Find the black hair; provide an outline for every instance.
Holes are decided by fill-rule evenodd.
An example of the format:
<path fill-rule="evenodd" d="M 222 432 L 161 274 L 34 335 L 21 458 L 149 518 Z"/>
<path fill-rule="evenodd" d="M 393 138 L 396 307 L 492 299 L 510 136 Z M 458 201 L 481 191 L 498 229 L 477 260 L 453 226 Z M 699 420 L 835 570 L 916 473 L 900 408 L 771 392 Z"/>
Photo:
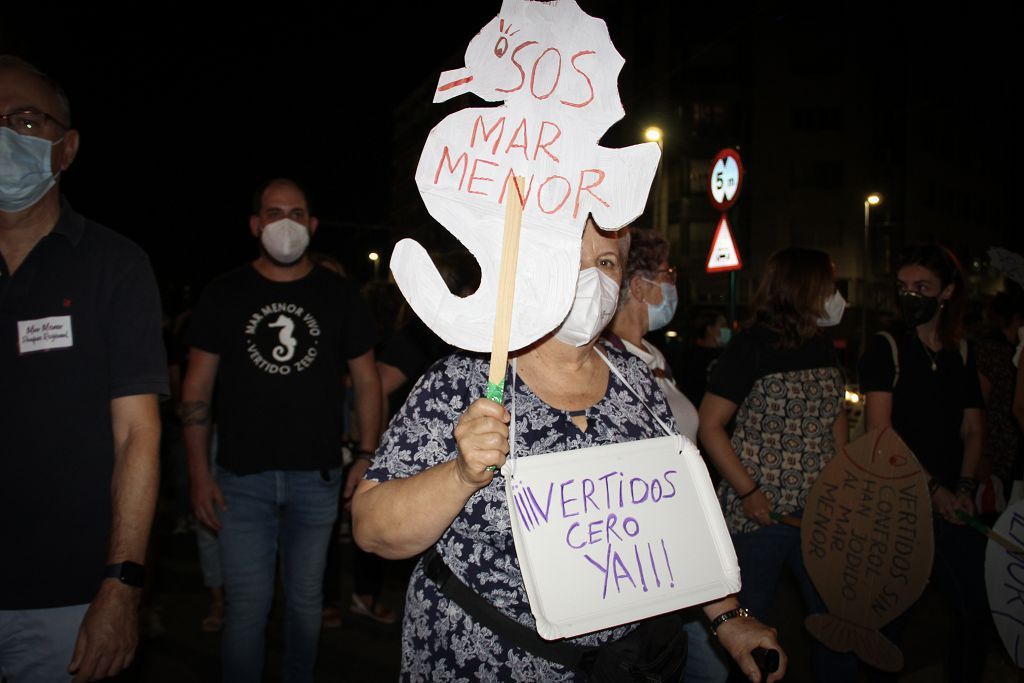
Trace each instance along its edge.
<path fill-rule="evenodd" d="M 295 187 L 303 196 L 306 202 L 308 215 L 312 216 L 314 213 L 310 196 L 306 189 L 298 182 L 289 178 L 273 178 L 262 183 L 257 189 L 253 196 L 252 203 L 252 215 L 258 216 L 262 210 L 264 193 L 272 186 L 277 185 L 289 185 Z"/>

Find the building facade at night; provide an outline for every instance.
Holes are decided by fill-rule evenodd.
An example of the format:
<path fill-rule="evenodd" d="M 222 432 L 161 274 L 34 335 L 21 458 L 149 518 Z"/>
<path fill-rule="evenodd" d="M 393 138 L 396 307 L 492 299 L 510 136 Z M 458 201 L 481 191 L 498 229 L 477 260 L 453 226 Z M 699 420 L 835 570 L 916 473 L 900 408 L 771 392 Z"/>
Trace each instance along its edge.
<path fill-rule="evenodd" d="M 978 70 L 986 61 L 977 49 L 983 26 L 946 20 L 949 36 L 896 9 L 856 13 L 820 7 L 735 12 L 664 2 L 647 3 L 581 2 L 585 10 L 606 20 L 614 43 L 627 62 L 618 81 L 626 115 L 601 141 L 612 148 L 638 143 L 648 125 L 663 129 L 663 159 L 645 213 L 636 223 L 658 227 L 669 238 L 680 274 L 681 316 L 691 307 L 727 306 L 729 276 L 705 274 L 704 267 L 718 218 L 705 189 L 710 159 L 724 146 L 740 151 L 746 172 L 739 200 L 728 215 L 745 266 L 737 275 L 736 296 L 741 318 L 767 259 L 774 250 L 790 244 L 818 247 L 833 255 L 842 289 L 851 305 L 844 328 L 860 328 L 860 309 L 867 301 L 872 328 L 893 294 L 891 264 L 903 243 L 936 239 L 952 246 L 978 280 L 984 280 L 988 247 L 1014 248 L 1011 153 L 995 151 L 1013 123 L 995 80 Z M 426 215 L 412 179 L 421 145 L 431 127 L 452 110 L 480 103 L 456 99 L 440 105 L 429 104 L 436 80 L 427 80 L 404 101 L 395 116 L 392 221 L 400 236 L 414 236 L 428 247 L 444 245 L 447 234 Z M 878 192 L 882 202 L 870 208 L 865 231 L 865 197 Z M 438 71 L 461 65 L 461 54 L 455 54 Z"/>

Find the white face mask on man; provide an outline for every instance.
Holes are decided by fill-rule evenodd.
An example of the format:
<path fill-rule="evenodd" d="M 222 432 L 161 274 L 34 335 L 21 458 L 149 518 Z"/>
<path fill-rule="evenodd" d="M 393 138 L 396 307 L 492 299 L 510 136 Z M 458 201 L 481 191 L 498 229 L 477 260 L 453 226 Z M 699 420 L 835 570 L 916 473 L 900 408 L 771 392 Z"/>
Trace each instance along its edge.
<path fill-rule="evenodd" d="M 580 271 L 576 288 L 576 295 L 569 313 L 555 333 L 555 338 L 564 343 L 578 347 L 585 345 L 595 338 L 613 318 L 617 308 L 619 296 L 619 284 L 595 266 Z"/>
<path fill-rule="evenodd" d="M 279 264 L 287 266 L 297 262 L 305 252 L 310 242 L 310 236 L 308 228 L 300 223 L 286 218 L 268 224 L 263 228 L 260 238 L 262 245 L 272 260 Z"/>

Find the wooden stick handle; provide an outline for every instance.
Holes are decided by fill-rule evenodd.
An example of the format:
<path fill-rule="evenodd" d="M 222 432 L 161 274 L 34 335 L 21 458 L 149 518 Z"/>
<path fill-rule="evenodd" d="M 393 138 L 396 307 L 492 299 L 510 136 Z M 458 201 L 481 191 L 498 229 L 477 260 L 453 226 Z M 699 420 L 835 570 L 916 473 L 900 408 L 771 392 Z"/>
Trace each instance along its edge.
<path fill-rule="evenodd" d="M 801 519 L 796 517 L 781 514 L 774 512 L 770 512 L 770 516 L 774 521 L 794 527 L 799 528 L 801 527 Z"/>
<path fill-rule="evenodd" d="M 504 380 L 508 355 L 517 266 L 524 199 L 521 190 L 525 185 L 525 177 L 509 177 L 505 194 L 507 198 L 505 219 L 503 233 L 503 243 L 494 329 L 487 390 L 487 398 L 498 403 L 503 402 Z"/>
<path fill-rule="evenodd" d="M 972 516 L 961 510 L 957 510 L 955 514 L 959 519 L 972 528 L 980 532 L 999 545 L 1010 552 L 1018 555 L 1024 557 L 1024 549 L 1001 535 L 987 526 L 975 517 Z"/>

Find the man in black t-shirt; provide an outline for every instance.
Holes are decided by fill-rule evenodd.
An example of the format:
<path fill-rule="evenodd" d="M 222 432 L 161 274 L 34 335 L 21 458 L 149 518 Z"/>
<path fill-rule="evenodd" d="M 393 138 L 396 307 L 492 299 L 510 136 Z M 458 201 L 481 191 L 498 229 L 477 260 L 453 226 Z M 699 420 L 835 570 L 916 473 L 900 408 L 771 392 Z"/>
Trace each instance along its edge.
<path fill-rule="evenodd" d="M 353 380 L 360 431 L 359 458 L 350 470 L 342 495 L 348 498 L 368 467 L 379 438 L 381 391 L 373 353 L 374 328 L 369 309 L 349 281 L 311 262 L 305 251 L 318 222 L 310 214 L 305 193 L 293 181 L 278 179 L 266 184 L 257 195 L 250 227 L 261 248 L 259 258 L 218 278 L 206 289 L 194 311 L 189 334 L 189 363 L 182 390 L 182 413 L 194 511 L 200 522 L 218 531 L 227 604 L 222 644 L 224 680 L 257 683 L 262 677 L 265 626 L 273 596 L 276 561 L 279 552 L 285 599 L 284 680 L 312 680 L 320 629 L 323 575 L 329 536 L 337 514 L 341 472 L 343 382 L 346 366 Z M 209 470 L 211 414 L 216 414 L 218 446 L 216 477 Z M 216 410 L 210 411 L 215 385 L 217 390 Z"/>
<path fill-rule="evenodd" d="M 75 212 L 61 197 L 57 178 L 73 163 L 80 137 L 70 126 L 68 101 L 56 82 L 30 65 L 11 56 L 0 56 L 0 412 L 4 447 L 0 451 L 0 678 L 12 681 L 89 681 L 116 675 L 130 663 L 135 652 L 144 558 L 157 495 L 159 434 L 158 396 L 168 392 L 167 372 L 161 338 L 160 301 L 149 259 L 136 244 Z"/>

